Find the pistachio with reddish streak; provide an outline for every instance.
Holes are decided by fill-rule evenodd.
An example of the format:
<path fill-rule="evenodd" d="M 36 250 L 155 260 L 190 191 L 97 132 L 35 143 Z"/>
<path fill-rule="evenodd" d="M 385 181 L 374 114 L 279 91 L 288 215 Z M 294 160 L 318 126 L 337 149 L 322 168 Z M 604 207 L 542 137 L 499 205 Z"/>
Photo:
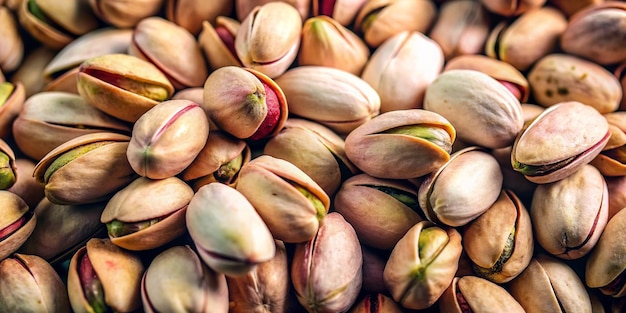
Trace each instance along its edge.
<path fill-rule="evenodd" d="M 440 312 L 453 313 L 479 312 L 484 313 L 496 313 L 504 311 L 514 313 L 522 313 L 526 312 L 522 306 L 501 286 L 482 278 L 473 276 L 464 276 L 462 277 L 455 277 L 450 285 L 441 297 L 439 303 Z"/>
<path fill-rule="evenodd" d="M 2 203 L 3 210 L 0 216 L 0 260 L 4 259 L 17 250 L 28 238 L 34 230 L 36 223 L 36 215 L 28 206 L 21 197 L 11 192 L 4 190 L 0 190 L 0 203 Z"/>
<path fill-rule="evenodd" d="M 222 130 L 240 139 L 257 140 L 272 137 L 281 130 L 288 115 L 287 102 L 282 90 L 272 79 L 260 72 L 250 69 L 233 66 L 226 66 L 218 69 L 211 73 L 204 84 L 204 94 L 202 107 L 209 118 Z"/>
<path fill-rule="evenodd" d="M 113 0 L 87 0 L 94 13 L 101 19 L 107 23 L 119 28 L 134 28 L 141 20 L 157 14 L 163 5 L 164 0 L 149 0 L 135 1 Z"/>
<path fill-rule="evenodd" d="M 140 292 L 141 280 L 144 273 L 144 267 L 139 256 L 116 246 L 107 239 L 92 238 L 80 249 L 73 255 L 68 268 L 67 287 L 70 303 L 73 311 L 77 313 L 98 312 L 132 312 L 141 308 L 141 299 Z"/>
<path fill-rule="evenodd" d="M 367 294 L 359 301 L 355 305 L 348 313 L 401 313 L 403 312 L 398 304 L 392 299 L 385 295 L 381 293 L 374 294 Z"/>
<path fill-rule="evenodd" d="M 216 17 L 215 26 L 207 21 L 202 22 L 202 30 L 198 37 L 198 43 L 207 60 L 209 67 L 214 70 L 226 66 L 242 66 L 242 65 L 236 53 L 234 44 L 236 35 L 240 25 L 239 21 L 223 16 Z"/>
<path fill-rule="evenodd" d="M 131 166 L 135 172 L 142 176 L 154 179 L 161 179 L 177 175 L 190 165 L 205 145 L 209 134 L 209 124 L 206 116 L 200 105 L 187 100 L 168 100 L 158 104 L 140 117 L 134 124 L 131 138 L 126 155 Z"/>
<path fill-rule="evenodd" d="M 274 240 L 268 228 L 249 201 L 238 190 L 221 183 L 214 182 L 203 186 L 195 193 L 187 208 L 186 219 L 187 229 L 196 246 L 198 253 L 205 263 L 215 270 L 230 276 L 243 276 L 260 263 L 270 260 L 275 254 L 275 247 Z"/>
<path fill-rule="evenodd" d="M 367 2 L 367 0 L 311 0 L 312 6 L 312 16 L 318 16 L 323 15 L 331 17 L 342 25 L 345 26 L 349 26 L 354 20 L 361 9 Z"/>

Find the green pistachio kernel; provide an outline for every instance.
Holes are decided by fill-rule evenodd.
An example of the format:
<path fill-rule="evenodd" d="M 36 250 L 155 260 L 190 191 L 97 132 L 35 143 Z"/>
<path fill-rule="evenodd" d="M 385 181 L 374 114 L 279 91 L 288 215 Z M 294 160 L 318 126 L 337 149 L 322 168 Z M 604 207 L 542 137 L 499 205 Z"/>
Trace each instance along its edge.
<path fill-rule="evenodd" d="M 0 83 L 0 107 L 2 107 L 7 101 L 15 89 L 15 87 L 12 83 L 8 82 L 2 82 L 4 83 Z"/>
<path fill-rule="evenodd" d="M 159 222 L 162 218 L 157 218 L 149 220 L 131 223 L 122 222 L 118 220 L 114 220 L 106 224 L 107 229 L 110 236 L 114 238 L 123 236 L 131 234 L 147 228 Z"/>
<path fill-rule="evenodd" d="M 102 141 L 98 142 L 92 143 L 77 147 L 62 154 L 54 160 L 46 170 L 44 174 L 44 183 L 48 182 L 50 177 L 59 169 L 75 159 L 97 148 L 115 142 L 113 141 Z"/>
<path fill-rule="evenodd" d="M 222 183 L 226 183 L 227 184 L 233 181 L 233 179 L 242 167 L 243 161 L 243 154 L 239 154 L 238 156 L 226 163 L 220 166 L 217 171 L 213 174 L 216 180 Z"/>
<path fill-rule="evenodd" d="M 378 17 L 378 14 L 385 8 L 383 7 L 378 9 L 371 12 L 363 19 L 361 27 L 363 33 L 367 32 L 367 31 Z"/>
<path fill-rule="evenodd" d="M 451 151 L 452 144 L 450 136 L 445 130 L 439 127 L 428 125 L 404 125 L 406 126 L 401 126 L 387 130 L 380 133 L 387 134 L 399 134 L 406 135 L 423 139 L 429 141 L 447 151 Z"/>
<path fill-rule="evenodd" d="M 389 195 L 415 211 L 421 211 L 419 208 L 419 203 L 416 195 L 406 191 L 395 188 L 385 186 L 373 185 L 361 185 L 363 186 L 375 189 L 385 193 Z"/>
<path fill-rule="evenodd" d="M 11 187 L 15 183 L 16 179 L 15 173 L 11 165 L 11 161 L 10 157 L 6 154 L 0 151 L 0 190 L 5 190 Z"/>
<path fill-rule="evenodd" d="M 45 13 L 38 5 L 36 1 L 37 0 L 28 0 L 28 9 L 32 15 L 46 24 L 51 24 L 50 20 Z"/>
<path fill-rule="evenodd" d="M 545 175 L 555 171 L 563 167 L 572 161 L 577 157 L 575 156 L 558 162 L 550 164 L 544 165 L 536 166 L 525 164 L 515 161 L 512 163 L 513 169 L 525 175 L 530 176 L 534 176 Z"/>
<path fill-rule="evenodd" d="M 476 273 L 481 276 L 489 279 L 494 276 L 494 274 L 502 272 L 504 264 L 510 259 L 514 250 L 515 244 L 515 235 L 516 229 L 514 226 L 510 231 L 510 232 L 501 255 L 491 268 L 486 268 L 473 264 L 473 268 Z"/>
<path fill-rule="evenodd" d="M 319 198 L 306 189 L 301 186 L 294 184 L 294 187 L 310 201 L 313 205 L 316 211 L 316 215 L 318 220 L 322 220 L 326 215 L 326 209 L 324 205 Z"/>

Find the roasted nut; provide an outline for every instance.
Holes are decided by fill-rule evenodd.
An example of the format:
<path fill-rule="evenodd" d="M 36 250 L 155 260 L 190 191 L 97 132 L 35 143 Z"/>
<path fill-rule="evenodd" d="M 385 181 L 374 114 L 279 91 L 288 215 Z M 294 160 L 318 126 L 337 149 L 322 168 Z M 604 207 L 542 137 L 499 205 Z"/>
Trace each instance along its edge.
<path fill-rule="evenodd" d="M 0 70 L 4 72 L 9 72 L 18 68 L 22 62 L 24 55 L 24 44 L 22 39 L 20 36 L 17 22 L 12 12 L 7 8 L 3 6 L 0 6 L 0 35 L 3 40 L 2 48 L 0 48 Z"/>
<path fill-rule="evenodd" d="M 0 139 L 0 190 L 6 190 L 14 185 L 17 179 L 17 170 L 15 161 L 16 159 L 15 154 L 13 150 L 4 140 Z"/>
<path fill-rule="evenodd" d="M 186 216 L 187 229 L 196 246 L 198 253 L 205 263 L 215 270 L 230 276 L 238 276 L 245 275 L 260 263 L 270 260 L 275 255 L 275 244 L 269 229 L 247 199 L 235 189 L 224 184 L 214 182 L 201 187 L 194 195 L 188 206 Z"/>
<path fill-rule="evenodd" d="M 203 22 L 214 23 L 218 16 L 228 16 L 233 9 L 232 0 L 220 0 L 207 3 L 201 0 L 185 0 L 181 1 L 173 0 L 166 0 L 165 14 L 167 19 L 184 28 L 194 35 L 197 35 L 202 29 Z"/>
<path fill-rule="evenodd" d="M 455 277 L 450 285 L 441 297 L 439 303 L 439 308 L 441 312 L 452 313 L 474 312 L 489 313 L 493 313 L 502 312 L 503 309 L 507 312 L 517 312 L 519 313 L 526 312 L 522 306 L 502 287 L 494 283 L 482 278 L 473 276 L 464 276 L 462 277 Z"/>
<path fill-rule="evenodd" d="M 368 0 L 311 0 L 312 8 L 311 16 L 315 16 L 324 15 L 329 16 L 338 21 L 342 26 L 349 26 L 353 21 L 361 9 Z"/>
<path fill-rule="evenodd" d="M 210 68 L 214 70 L 226 66 L 242 66 L 242 65 L 236 53 L 234 44 L 235 40 L 235 36 L 240 26 L 239 22 L 233 19 L 222 16 L 216 17 L 215 27 L 207 21 L 203 21 L 202 26 L 202 30 L 198 37 L 198 43 L 207 60 Z"/>
<path fill-rule="evenodd" d="M 262 5 L 276 0 L 234 0 L 235 6 L 236 15 L 238 20 L 243 21 L 250 13 L 256 6 Z M 309 13 L 311 6 L 315 7 L 319 1 L 305 0 L 278 0 L 284 2 L 291 5 L 296 8 L 300 15 L 302 19 L 306 19 L 309 15 Z M 336 2 L 341 2 L 344 0 L 340 0 Z M 357 1 L 365 1 L 363 0 L 354 0 Z M 326 15 L 331 16 L 330 13 Z M 317 13 L 312 15 L 318 15 Z"/>
<path fill-rule="evenodd" d="M 0 202 L 3 208 L 0 218 L 0 260 L 4 259 L 14 252 L 24 243 L 34 230 L 36 223 L 36 216 L 32 210 L 28 206 L 19 196 L 11 192 L 4 190 L 0 190 Z"/>
<path fill-rule="evenodd" d="M 154 179 L 161 179 L 177 175 L 190 165 L 205 145 L 209 134 L 209 125 L 206 115 L 200 105 L 187 100 L 168 100 L 158 104 L 145 113 L 135 122 L 126 154 L 128 161 L 135 172 L 142 176 Z"/>
<path fill-rule="evenodd" d="M 559 103 L 546 109 L 520 132 L 515 141 L 511 155 L 511 161 L 513 169 L 524 174 L 528 180 L 540 184 L 554 182 L 567 177 L 592 160 L 597 156 L 609 140 L 610 134 L 607 120 L 596 110 L 592 107 L 578 102 L 573 101 Z"/>
<path fill-rule="evenodd" d="M 107 23 L 119 28 L 134 28 L 142 19 L 147 18 L 158 13 L 163 4 L 164 0 L 144 0 L 136 1 L 114 0 L 87 0 L 94 13 L 101 19 Z"/>

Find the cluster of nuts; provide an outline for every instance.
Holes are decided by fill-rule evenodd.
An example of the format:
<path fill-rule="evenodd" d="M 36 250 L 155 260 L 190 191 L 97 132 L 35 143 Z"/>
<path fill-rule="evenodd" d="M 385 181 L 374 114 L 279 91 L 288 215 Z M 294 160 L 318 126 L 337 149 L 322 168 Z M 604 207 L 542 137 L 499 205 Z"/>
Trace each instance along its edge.
<path fill-rule="evenodd" d="M 63 0 L 0 0 L 0 312 L 437 312 L 625 312 L 626 306 L 626 187 L 626 2 L 595 0 L 211 0 Z"/>

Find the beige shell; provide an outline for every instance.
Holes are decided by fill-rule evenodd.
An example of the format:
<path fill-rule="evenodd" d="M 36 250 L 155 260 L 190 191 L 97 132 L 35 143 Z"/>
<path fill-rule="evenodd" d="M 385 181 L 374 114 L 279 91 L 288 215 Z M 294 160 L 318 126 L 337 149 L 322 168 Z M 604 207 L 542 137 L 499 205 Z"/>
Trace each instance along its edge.
<path fill-rule="evenodd" d="M 208 23 L 215 23 L 217 16 L 229 16 L 233 10 L 232 0 L 222 0 L 212 1 L 208 3 L 202 0 L 165 0 L 165 13 L 167 19 L 184 28 L 194 35 L 196 35 L 201 32 L 203 26 L 202 25 L 205 21 Z"/>
<path fill-rule="evenodd" d="M 0 231 L 6 232 L 10 226 L 17 222 L 16 226 L 21 226 L 10 233 L 2 234 L 7 237 L 0 240 L 0 260 L 4 259 L 17 250 L 27 239 L 33 231 L 36 225 L 36 216 L 29 208 L 22 198 L 11 192 L 4 190 L 0 190 L 0 201 L 5 209 L 3 210 L 3 214 L 0 214 Z"/>
<path fill-rule="evenodd" d="M 158 14 L 162 7 L 164 0 L 136 0 L 132 1 L 118 0 L 86 0 L 95 14 L 101 19 L 110 24 L 118 28 L 132 28 L 138 24 L 143 19 Z"/>

